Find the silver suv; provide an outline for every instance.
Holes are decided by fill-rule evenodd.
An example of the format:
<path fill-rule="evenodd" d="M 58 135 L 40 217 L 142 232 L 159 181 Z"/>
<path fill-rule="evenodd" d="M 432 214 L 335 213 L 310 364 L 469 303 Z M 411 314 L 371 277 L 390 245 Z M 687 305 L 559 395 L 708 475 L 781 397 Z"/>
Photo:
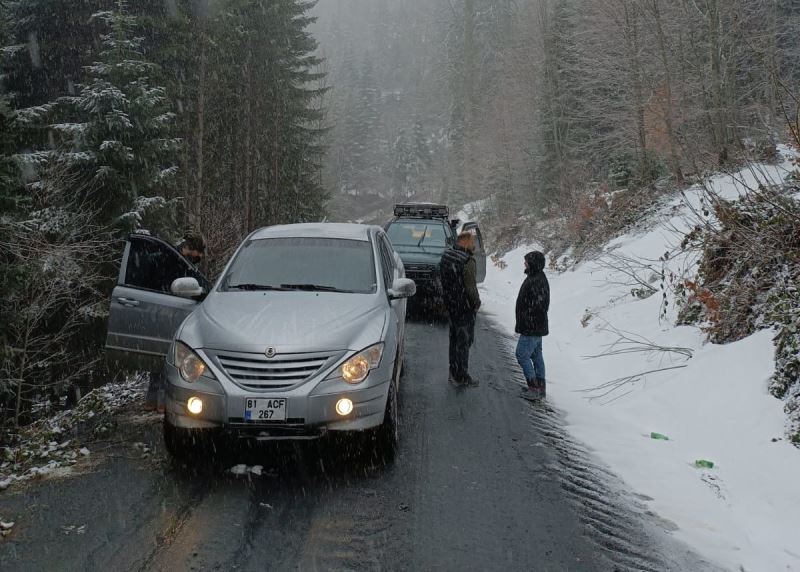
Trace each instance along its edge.
<path fill-rule="evenodd" d="M 397 394 L 403 356 L 406 298 L 415 295 L 415 282 L 405 278 L 404 266 L 381 227 L 349 224 L 299 224 L 260 229 L 244 239 L 213 288 L 172 246 L 148 235 L 129 236 L 110 310 L 107 349 L 111 358 L 138 369 L 164 368 L 167 381 L 164 427 L 166 446 L 175 455 L 186 453 L 198 436 L 227 432 L 260 440 L 311 439 L 330 431 L 360 433 L 369 430 L 381 452 L 391 456 L 397 441 Z"/>

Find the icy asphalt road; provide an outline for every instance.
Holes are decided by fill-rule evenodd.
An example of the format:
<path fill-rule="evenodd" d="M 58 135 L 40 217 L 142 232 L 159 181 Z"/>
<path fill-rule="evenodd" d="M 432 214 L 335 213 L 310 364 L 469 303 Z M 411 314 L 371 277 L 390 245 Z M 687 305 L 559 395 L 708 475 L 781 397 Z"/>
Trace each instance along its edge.
<path fill-rule="evenodd" d="M 478 389 L 455 389 L 447 384 L 447 326 L 417 322 L 408 324 L 406 368 L 401 390 L 402 444 L 396 462 L 384 468 L 348 458 L 346 449 L 321 443 L 321 454 L 316 446 L 227 451 L 220 463 L 192 474 L 167 461 L 155 417 L 144 423 L 121 422 L 118 440 L 98 455 L 93 472 L 73 478 L 46 481 L 0 495 L 0 515 L 18 521 L 12 536 L 0 543 L 0 570 L 138 571 L 143 570 L 523 570 L 546 571 L 613 570 L 708 570 L 710 566 L 668 537 L 669 523 L 658 523 L 607 469 L 596 465 L 589 454 L 565 435 L 558 413 L 549 406 L 533 406 L 517 397 L 519 376 L 507 341 L 480 318 L 471 362 L 472 374 L 482 382 Z M 262 476 L 237 477 L 223 470 L 237 463 L 264 465 Z M 148 442 L 156 454 L 145 458 L 130 443 Z"/>

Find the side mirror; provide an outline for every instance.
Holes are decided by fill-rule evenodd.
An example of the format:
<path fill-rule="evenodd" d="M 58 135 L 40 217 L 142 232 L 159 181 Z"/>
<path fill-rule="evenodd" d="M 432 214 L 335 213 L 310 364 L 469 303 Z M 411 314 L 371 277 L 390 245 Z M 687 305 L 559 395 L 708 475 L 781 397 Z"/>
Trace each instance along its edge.
<path fill-rule="evenodd" d="M 390 290 L 389 288 L 388 294 L 390 299 L 397 299 L 410 298 L 416 294 L 416 285 L 413 280 L 405 278 L 401 278 L 394 281 Z"/>
<path fill-rule="evenodd" d="M 461 220 L 459 219 L 453 219 L 449 221 L 450 227 L 455 231 L 460 223 L 461 223 Z"/>
<path fill-rule="evenodd" d="M 192 299 L 201 296 L 205 293 L 196 278 L 189 277 L 176 279 L 171 285 L 171 292 L 175 295 L 183 298 Z"/>

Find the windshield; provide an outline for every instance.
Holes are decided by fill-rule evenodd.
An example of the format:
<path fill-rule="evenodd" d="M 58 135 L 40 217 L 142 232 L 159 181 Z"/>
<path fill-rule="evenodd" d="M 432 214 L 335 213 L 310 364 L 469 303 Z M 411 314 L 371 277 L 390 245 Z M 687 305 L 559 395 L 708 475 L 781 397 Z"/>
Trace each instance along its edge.
<path fill-rule="evenodd" d="M 393 245 L 398 246 L 443 247 L 447 246 L 447 236 L 444 224 L 435 222 L 421 222 L 396 222 L 391 224 L 388 229 L 388 235 Z"/>
<path fill-rule="evenodd" d="M 369 242 L 352 240 L 320 238 L 275 238 L 254 240 L 246 244 L 236 257 L 221 284 L 221 291 L 252 290 L 288 290 L 333 291 L 356 293 L 374 293 L 377 287 L 372 248 Z"/>

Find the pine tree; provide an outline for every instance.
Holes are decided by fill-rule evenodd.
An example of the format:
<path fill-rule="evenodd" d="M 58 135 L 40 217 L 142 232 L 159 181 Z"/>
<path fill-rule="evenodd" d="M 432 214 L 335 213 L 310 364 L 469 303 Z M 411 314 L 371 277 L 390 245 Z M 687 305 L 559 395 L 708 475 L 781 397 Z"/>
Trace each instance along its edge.
<path fill-rule="evenodd" d="M 262 49 L 272 48 L 265 58 L 261 86 L 268 86 L 264 101 L 271 106 L 272 129 L 279 137 L 268 142 L 268 163 L 275 167 L 260 175 L 262 191 L 258 194 L 261 217 L 260 224 L 317 221 L 324 213 L 324 206 L 327 196 L 320 183 L 321 166 L 325 148 L 321 141 L 322 131 L 317 127 L 323 112 L 318 104 L 326 89 L 317 86 L 323 75 L 319 70 L 320 59 L 315 55 L 317 43 L 307 28 L 315 19 L 308 14 L 315 2 L 304 0 L 280 0 L 270 3 L 270 10 L 265 12 L 264 28 L 260 33 L 260 45 Z"/>
<path fill-rule="evenodd" d="M 357 93 L 357 104 L 353 136 L 353 169 L 357 174 L 357 183 L 360 190 L 373 190 L 376 185 L 377 176 L 382 164 L 380 151 L 381 143 L 378 137 L 380 122 L 378 107 L 380 103 L 380 95 L 371 60 L 365 58 L 360 75 Z"/>
<path fill-rule="evenodd" d="M 415 180 L 419 180 L 431 165 L 431 152 L 422 122 L 420 118 L 416 118 L 414 122 L 413 131 L 413 147 L 414 167 L 413 169 Z"/>
<path fill-rule="evenodd" d="M 539 184 L 536 191 L 541 195 L 535 202 L 540 205 L 559 197 L 563 192 L 571 187 L 573 173 L 571 167 L 574 156 L 581 142 L 581 107 L 580 90 L 582 85 L 577 66 L 577 15 L 579 11 L 573 0 L 554 0 L 551 12 L 543 4 L 541 21 L 544 50 L 544 57 L 541 82 L 542 86 L 538 101 L 540 133 L 540 146 L 537 169 Z"/>
<path fill-rule="evenodd" d="M 414 170 L 415 157 L 406 135 L 405 130 L 401 128 L 398 133 L 393 143 L 392 148 L 393 165 L 392 176 L 392 193 L 396 201 L 400 202 L 408 198 Z"/>
<path fill-rule="evenodd" d="M 20 190 L 19 168 L 13 158 L 15 149 L 14 130 L 14 114 L 9 105 L 7 96 L 0 94 L 0 216 L 15 212 L 19 209 L 23 200 Z"/>
<path fill-rule="evenodd" d="M 319 101 L 325 90 L 317 85 L 323 76 L 317 70 L 321 61 L 314 53 L 318 45 L 306 29 L 313 19 L 307 14 L 314 3 L 297 0 L 229 0 L 219 7 L 218 15 L 209 25 L 216 53 L 208 69 L 217 78 L 206 102 L 210 119 L 205 137 L 206 161 L 213 160 L 214 172 L 209 174 L 208 187 L 216 189 L 218 196 L 209 198 L 209 207 L 236 204 L 241 205 L 241 233 L 245 234 L 256 227 L 271 224 L 318 219 L 324 211 L 325 194 L 320 183 L 321 160 L 324 150 L 321 141 Z"/>
<path fill-rule="evenodd" d="M 334 94 L 338 96 L 339 102 L 338 119 L 334 132 L 332 151 L 338 182 L 337 192 L 350 193 L 355 189 L 359 166 L 363 161 L 363 146 L 358 140 L 360 124 L 359 109 L 357 89 L 358 81 L 358 74 L 355 56 L 350 46 L 345 53 L 344 59 L 336 79 L 336 88 Z"/>
<path fill-rule="evenodd" d="M 143 49 L 143 38 L 137 36 L 137 18 L 129 14 L 125 0 L 117 0 L 113 11 L 98 12 L 92 17 L 105 25 L 106 33 L 101 35 L 102 48 L 97 61 L 86 68 L 88 79 L 77 96 L 62 99 L 67 112 L 79 120 L 51 125 L 68 146 L 56 154 L 56 161 L 68 164 L 86 177 L 88 198 L 95 201 L 104 217 L 127 226 L 138 224 L 137 206 L 143 204 L 137 199 L 158 197 L 177 174 L 176 158 L 181 142 L 171 135 L 175 116 L 169 109 L 164 87 L 152 85 L 151 78 L 158 73 L 158 66 L 146 59 Z"/>
<path fill-rule="evenodd" d="M 514 216 L 519 214 L 521 210 L 521 206 L 515 188 L 514 178 L 508 162 L 498 157 L 491 164 L 487 179 L 487 189 L 489 196 L 493 198 L 495 202 L 496 212 L 500 219 L 501 224 L 506 223 Z"/>
<path fill-rule="evenodd" d="M 26 198 L 21 191 L 21 184 L 18 167 L 13 158 L 15 151 L 14 124 L 14 113 L 9 104 L 9 97 L 0 90 L 0 243 L 8 244 L 8 226 L 18 216 Z M 0 349 L 0 363 L 4 363 L 9 356 L 5 355 L 8 344 L 8 325 L 11 321 L 14 309 L 8 302 L 19 287 L 23 277 L 10 254 L 0 247 Z M 8 40 L 4 4 L 0 1 L 0 45 L 5 45 Z M 2 392 L 9 390 L 0 386 L 0 400 L 2 400 Z M 0 75 L 0 89 L 2 89 L 2 75 Z"/>
<path fill-rule="evenodd" d="M 12 50 L 12 60 L 4 83 L 8 91 L 15 94 L 14 106 L 18 108 L 31 107 L 53 101 L 63 95 L 71 93 L 83 74 L 83 67 L 91 62 L 95 36 L 95 24 L 90 17 L 106 3 L 101 0 L 79 0 L 67 2 L 60 0 L 7 0 L 6 4 L 9 40 L 1 45 L 20 48 Z"/>
<path fill-rule="evenodd" d="M 11 108 L 8 95 L 3 91 L 4 74 L 0 73 L 0 216 L 18 208 L 19 172 L 13 157 L 15 150 L 14 125 L 14 113 Z M 8 41 L 7 15 L 4 3 L 0 0 L 0 46 L 5 46 Z M 4 62 L 0 59 L 0 70 L 2 70 Z"/>

